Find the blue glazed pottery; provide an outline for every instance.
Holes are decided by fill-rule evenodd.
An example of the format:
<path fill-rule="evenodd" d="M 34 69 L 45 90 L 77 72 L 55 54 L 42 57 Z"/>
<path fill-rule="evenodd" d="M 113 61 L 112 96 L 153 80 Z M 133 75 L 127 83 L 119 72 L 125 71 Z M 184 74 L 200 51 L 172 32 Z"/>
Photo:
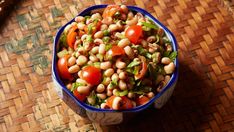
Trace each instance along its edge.
<path fill-rule="evenodd" d="M 178 79 L 178 59 L 176 58 L 174 62 L 176 69 L 167 85 L 163 88 L 163 90 L 150 100 L 147 104 L 133 108 L 133 109 L 118 111 L 111 110 L 107 109 L 99 109 L 88 105 L 76 99 L 74 95 L 69 91 L 63 83 L 58 74 L 57 68 L 56 63 L 57 65 L 57 54 L 59 47 L 58 46 L 59 39 L 64 30 L 67 25 L 72 23 L 75 20 L 73 19 L 70 21 L 65 25 L 60 28 L 55 37 L 53 45 L 53 52 L 52 71 L 52 75 L 53 81 L 55 85 L 55 89 L 57 92 L 60 98 L 72 109 L 78 114 L 83 117 L 87 117 L 92 121 L 97 122 L 103 125 L 109 125 L 118 124 L 122 122 L 127 118 L 147 108 L 152 105 L 156 108 L 158 109 L 162 107 L 168 100 L 172 94 L 173 92 Z M 161 23 L 149 13 L 143 9 L 133 6 L 128 6 L 128 9 L 133 11 L 142 13 L 144 15 L 149 18 L 153 21 L 160 27 L 164 30 L 167 36 L 172 43 L 173 51 L 177 51 L 177 45 L 176 40 L 173 34 Z M 96 5 L 88 8 L 84 10 L 79 14 L 77 15 L 84 16 L 90 14 L 91 11 L 105 8 L 108 5 Z"/>

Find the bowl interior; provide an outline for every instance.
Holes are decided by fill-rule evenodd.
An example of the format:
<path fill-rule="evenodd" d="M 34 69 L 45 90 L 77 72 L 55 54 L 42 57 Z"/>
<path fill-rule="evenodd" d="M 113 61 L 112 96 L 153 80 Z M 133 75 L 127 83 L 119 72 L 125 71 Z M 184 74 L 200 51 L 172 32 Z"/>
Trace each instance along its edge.
<path fill-rule="evenodd" d="M 107 109 L 101 109 L 93 107 L 76 99 L 74 95 L 69 91 L 63 83 L 58 74 L 57 69 L 56 63 L 57 61 L 57 55 L 56 55 L 58 51 L 58 44 L 60 36 L 64 30 L 64 29 L 66 26 L 74 21 L 74 19 L 73 19 L 70 21 L 65 25 L 60 28 L 55 37 L 53 45 L 53 51 L 52 70 L 52 76 L 57 82 L 60 86 L 64 92 L 65 92 L 80 106 L 85 109 L 90 111 L 101 112 L 120 112 L 120 111 L 111 110 Z M 147 108 L 150 105 L 157 99 L 177 81 L 178 75 L 178 58 L 176 58 L 174 62 L 176 68 L 170 80 L 167 85 L 163 88 L 163 90 L 155 95 L 149 102 L 144 105 L 135 107 L 135 108 L 130 109 L 126 110 L 121 110 L 121 112 L 134 112 L 140 111 Z M 150 19 L 161 28 L 164 30 L 167 36 L 172 43 L 173 51 L 177 51 L 177 43 L 175 38 L 173 34 L 161 23 L 149 13 L 143 9 L 133 6 L 127 6 L 129 10 L 142 13 L 144 15 Z M 88 15 L 91 11 L 101 9 L 106 7 L 108 5 L 94 5 L 96 6 L 92 6 L 84 10 L 80 13 L 77 15 L 83 16 Z"/>

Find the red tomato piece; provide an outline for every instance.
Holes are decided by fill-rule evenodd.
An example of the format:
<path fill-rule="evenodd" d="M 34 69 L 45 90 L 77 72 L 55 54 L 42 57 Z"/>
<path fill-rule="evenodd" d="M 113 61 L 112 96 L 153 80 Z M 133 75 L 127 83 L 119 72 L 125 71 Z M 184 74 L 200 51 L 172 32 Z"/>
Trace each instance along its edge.
<path fill-rule="evenodd" d="M 133 104 L 132 101 L 125 96 L 120 97 L 122 98 L 122 100 L 120 106 L 120 110 L 123 109 L 121 110 L 125 109 L 129 109 L 133 108 Z M 116 96 L 114 95 L 110 97 L 109 97 L 106 102 L 107 106 L 111 108 L 112 108 L 113 101 Z"/>
<path fill-rule="evenodd" d="M 99 83 L 101 80 L 102 75 L 100 69 L 93 66 L 89 66 L 85 67 L 82 71 L 82 79 L 83 79 L 88 83 L 92 85 L 96 85 L 99 84 Z"/>
<path fill-rule="evenodd" d="M 146 75 L 147 69 L 147 65 L 145 57 L 141 56 L 140 56 L 142 68 L 140 72 L 138 73 L 140 74 L 135 75 L 135 79 L 139 79 L 143 77 L 144 77 L 145 73 Z"/>
<path fill-rule="evenodd" d="M 137 44 L 137 43 L 139 39 L 142 35 L 142 27 L 138 25 L 134 25 L 132 26 L 131 26 L 126 30 L 125 35 L 132 43 Z"/>
<path fill-rule="evenodd" d="M 65 55 L 65 56 L 59 59 L 57 63 L 58 71 L 61 78 L 69 80 L 72 80 L 74 78 L 72 76 L 68 71 L 67 61 L 69 57 L 69 55 Z"/>
<path fill-rule="evenodd" d="M 143 105 L 147 103 L 150 99 L 148 97 L 144 96 L 140 96 L 140 97 L 136 99 L 136 103 L 139 107 L 139 105 Z"/>
<path fill-rule="evenodd" d="M 77 90 L 76 88 L 73 92 L 74 96 L 79 100 L 83 102 L 86 98 L 86 95 L 82 94 L 80 94 Z"/>
<path fill-rule="evenodd" d="M 121 109 L 129 109 L 133 108 L 133 104 L 132 101 L 125 96 L 120 97 L 122 98 L 123 102 L 122 107 L 121 105 Z"/>
<path fill-rule="evenodd" d="M 105 9 L 103 13 L 103 18 L 111 17 L 118 11 L 120 11 L 121 13 L 122 10 L 119 5 L 108 5 Z"/>
<path fill-rule="evenodd" d="M 77 33 L 76 30 L 78 29 L 77 26 L 73 26 L 73 28 L 72 26 L 67 35 L 67 43 L 69 47 L 73 49 L 74 48 L 74 44 L 76 40 Z"/>
<path fill-rule="evenodd" d="M 120 47 L 115 45 L 116 46 L 114 46 L 109 50 L 107 54 L 110 56 L 114 56 L 121 55 L 125 54 L 125 53 L 124 49 Z"/>

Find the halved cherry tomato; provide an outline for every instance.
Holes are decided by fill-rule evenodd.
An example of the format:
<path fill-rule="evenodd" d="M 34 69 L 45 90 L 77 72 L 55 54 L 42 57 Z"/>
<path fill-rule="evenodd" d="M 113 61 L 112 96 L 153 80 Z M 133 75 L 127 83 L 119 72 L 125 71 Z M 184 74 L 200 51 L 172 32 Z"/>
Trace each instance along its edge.
<path fill-rule="evenodd" d="M 76 40 L 77 33 L 76 30 L 78 29 L 77 26 L 73 26 L 73 28 L 72 26 L 67 35 L 67 43 L 69 47 L 73 49 L 74 48 L 74 44 Z"/>
<path fill-rule="evenodd" d="M 103 18 L 111 17 L 118 11 L 122 11 L 122 10 L 119 5 L 108 5 L 105 9 L 102 16 L 103 16 Z"/>
<path fill-rule="evenodd" d="M 82 94 L 80 94 L 77 90 L 76 88 L 73 92 L 74 96 L 79 100 L 83 102 L 86 98 L 86 95 Z"/>
<path fill-rule="evenodd" d="M 125 96 L 120 97 L 122 98 L 123 102 L 122 107 L 121 105 L 121 109 L 129 109 L 133 108 L 133 104 L 132 101 Z"/>
<path fill-rule="evenodd" d="M 128 27 L 125 33 L 125 35 L 132 43 L 137 44 L 138 41 L 142 34 L 142 27 L 138 25 L 132 25 L 134 26 L 130 26 L 129 29 Z"/>
<path fill-rule="evenodd" d="M 146 58 L 142 56 L 138 57 L 141 59 L 141 64 L 142 68 L 140 72 L 138 73 L 140 74 L 135 75 L 135 78 L 136 80 L 141 78 L 145 76 L 143 75 L 145 75 L 147 71 L 147 67 Z"/>
<path fill-rule="evenodd" d="M 85 67 L 82 71 L 82 79 L 83 79 L 88 83 L 92 85 L 96 85 L 99 84 L 99 83 L 101 80 L 102 75 L 100 69 L 93 66 L 89 66 Z"/>
<path fill-rule="evenodd" d="M 137 106 L 146 104 L 150 99 L 148 97 L 144 96 L 140 96 L 140 97 L 136 99 L 136 102 Z"/>
<path fill-rule="evenodd" d="M 132 101 L 125 96 L 120 97 L 122 98 L 122 100 L 120 106 L 120 110 L 126 109 L 130 109 L 133 108 L 133 104 Z M 116 96 L 114 95 L 110 97 L 109 97 L 106 102 L 107 106 L 111 108 L 112 108 L 113 101 Z"/>
<path fill-rule="evenodd" d="M 116 46 L 112 46 L 112 47 L 108 52 L 107 54 L 110 56 L 114 56 L 121 55 L 125 54 L 125 53 L 124 49 L 120 47 L 115 45 Z"/>
<path fill-rule="evenodd" d="M 72 76 L 68 71 L 67 61 L 69 57 L 69 55 L 65 55 L 65 56 L 59 59 L 57 63 L 58 71 L 61 78 L 69 80 L 72 80 L 74 78 Z"/>

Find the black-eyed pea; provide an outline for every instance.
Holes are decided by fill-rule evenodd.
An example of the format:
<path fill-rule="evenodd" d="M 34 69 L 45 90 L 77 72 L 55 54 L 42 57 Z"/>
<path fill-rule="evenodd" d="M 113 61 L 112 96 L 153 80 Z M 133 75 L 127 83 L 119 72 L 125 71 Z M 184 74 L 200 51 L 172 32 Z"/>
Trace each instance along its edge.
<path fill-rule="evenodd" d="M 78 65 L 82 65 L 86 64 L 88 60 L 86 56 L 82 55 L 81 55 L 77 58 L 76 63 Z"/>
<path fill-rule="evenodd" d="M 129 11 L 131 12 L 128 12 L 127 19 L 130 19 L 128 20 L 133 19 L 134 15 L 133 12 Z"/>
<path fill-rule="evenodd" d="M 119 79 L 124 80 L 127 78 L 126 72 L 120 72 L 119 75 Z"/>
<path fill-rule="evenodd" d="M 124 48 L 124 47 L 129 45 L 130 43 L 129 39 L 127 38 L 123 38 L 125 39 L 122 39 L 118 42 L 118 46 L 122 48 Z"/>
<path fill-rule="evenodd" d="M 104 93 L 99 93 L 98 92 L 97 97 L 101 99 L 106 99 L 107 95 Z"/>
<path fill-rule="evenodd" d="M 99 54 L 104 54 L 105 52 L 105 43 L 104 45 L 103 43 L 99 45 Z"/>
<path fill-rule="evenodd" d="M 114 22 L 113 21 L 112 17 L 107 17 L 103 19 L 102 22 L 104 24 L 109 25 Z"/>
<path fill-rule="evenodd" d="M 146 41 L 149 43 L 152 43 L 156 41 L 156 37 L 154 36 L 151 36 L 147 37 Z"/>
<path fill-rule="evenodd" d="M 134 53 L 133 49 L 129 46 L 125 46 L 127 47 L 124 47 L 124 50 L 127 55 L 130 59 L 134 58 Z"/>
<path fill-rule="evenodd" d="M 71 89 L 72 88 L 72 84 L 70 83 L 69 83 L 66 85 L 67 89 Z"/>
<path fill-rule="evenodd" d="M 128 98 L 132 99 L 133 97 L 134 99 L 135 95 L 133 92 L 129 92 L 127 96 L 128 96 Z"/>
<path fill-rule="evenodd" d="M 153 98 L 154 97 L 154 93 L 153 92 L 149 92 L 148 94 L 147 92 L 147 97 L 149 98 Z"/>
<path fill-rule="evenodd" d="M 106 96 L 107 95 L 108 96 L 112 96 L 113 95 L 112 90 L 107 90 Z"/>
<path fill-rule="evenodd" d="M 64 32 L 67 33 L 72 26 L 73 25 L 69 24 L 64 28 Z"/>
<path fill-rule="evenodd" d="M 119 74 L 124 70 L 119 69 L 117 69 L 117 74 Z"/>
<path fill-rule="evenodd" d="M 77 87 L 77 89 L 78 93 L 88 95 L 90 92 L 91 87 L 89 86 L 81 86 Z"/>
<path fill-rule="evenodd" d="M 101 17 L 100 13 L 94 13 L 96 14 L 92 14 L 91 17 L 92 20 L 101 19 L 102 19 L 102 15 Z"/>
<path fill-rule="evenodd" d="M 78 50 L 79 54 L 81 54 L 85 52 L 85 51 L 84 47 L 79 47 Z"/>
<path fill-rule="evenodd" d="M 161 63 L 167 65 L 171 62 L 170 58 L 168 57 L 164 57 L 161 59 Z"/>
<path fill-rule="evenodd" d="M 99 38 L 96 38 L 94 41 L 95 44 L 98 45 L 103 44 L 103 40 Z"/>
<path fill-rule="evenodd" d="M 72 26 L 76 26 L 78 24 L 76 22 L 72 22 L 71 25 Z"/>
<path fill-rule="evenodd" d="M 74 73 L 78 72 L 80 68 L 79 67 L 78 65 L 74 65 L 68 68 L 68 70 L 69 73 Z"/>
<path fill-rule="evenodd" d="M 104 34 L 103 35 L 103 31 L 99 31 L 95 33 L 94 36 L 95 40 L 97 38 L 102 38 Z"/>
<path fill-rule="evenodd" d="M 112 108 L 115 110 L 119 110 L 120 108 L 121 103 L 122 99 L 121 97 L 116 97 L 113 99 Z"/>
<path fill-rule="evenodd" d="M 100 93 L 101 93 L 105 91 L 105 87 L 104 84 L 99 84 L 96 89 L 97 92 Z"/>
<path fill-rule="evenodd" d="M 126 23 L 128 26 L 136 25 L 138 21 L 138 19 L 135 15 L 135 17 L 132 18 L 134 19 L 127 20 Z"/>
<path fill-rule="evenodd" d="M 125 82 L 122 80 L 120 80 L 119 83 L 119 88 L 122 90 L 126 90 L 127 89 L 127 85 L 126 82 Z"/>
<path fill-rule="evenodd" d="M 86 25 L 83 23 L 78 23 L 77 26 L 79 30 L 84 30 L 84 29 Z"/>
<path fill-rule="evenodd" d="M 128 12 L 128 9 L 126 5 L 121 5 L 120 7 L 125 14 L 129 13 Z"/>
<path fill-rule="evenodd" d="M 80 78 L 79 78 L 75 81 L 78 83 L 82 84 L 86 84 L 88 83 L 84 80 Z"/>
<path fill-rule="evenodd" d="M 99 59 L 94 55 L 90 55 L 89 57 L 90 61 L 95 62 L 97 62 Z"/>
<path fill-rule="evenodd" d="M 76 22 L 84 22 L 85 20 L 86 19 L 82 16 L 77 16 L 75 19 Z"/>
<path fill-rule="evenodd" d="M 106 24 L 102 24 L 100 28 L 101 31 L 108 29 L 108 26 Z"/>
<path fill-rule="evenodd" d="M 113 75 L 114 73 L 114 69 L 112 68 L 108 68 L 110 69 L 107 69 L 104 73 L 105 76 L 109 77 Z"/>
<path fill-rule="evenodd" d="M 154 48 L 150 47 L 148 51 L 151 53 L 153 53 L 157 50 Z"/>
<path fill-rule="evenodd" d="M 107 62 L 101 62 L 100 64 L 100 68 L 103 70 L 105 70 L 112 67 L 110 66 L 112 65 L 110 61 L 105 61 Z"/>
<path fill-rule="evenodd" d="M 108 105 L 105 103 L 103 103 L 99 106 L 103 109 L 109 109 Z"/>
<path fill-rule="evenodd" d="M 106 87 L 109 83 L 110 85 L 111 79 L 110 77 L 106 77 L 103 81 L 102 83 L 103 83 Z"/>
<path fill-rule="evenodd" d="M 167 45 L 166 50 L 167 51 L 171 52 L 172 50 L 172 46 L 171 45 Z"/>
<path fill-rule="evenodd" d="M 81 36 L 81 39 L 84 43 L 84 41 L 87 37 L 89 35 L 85 34 Z"/>
<path fill-rule="evenodd" d="M 123 28 L 122 21 L 120 19 L 116 24 L 119 30 L 121 30 Z"/>
<path fill-rule="evenodd" d="M 92 65 L 93 63 L 90 59 L 87 63 L 88 65 Z"/>
<path fill-rule="evenodd" d="M 111 76 L 111 80 L 118 81 L 119 79 L 119 77 L 117 73 L 115 73 Z"/>
<path fill-rule="evenodd" d="M 73 66 L 76 62 L 76 58 L 73 56 L 71 56 L 68 60 L 68 66 Z"/>
<path fill-rule="evenodd" d="M 89 104 L 93 105 L 97 102 L 96 101 L 95 99 L 91 97 L 87 97 L 87 100 Z"/>
<path fill-rule="evenodd" d="M 122 69 L 126 67 L 126 63 L 121 61 L 122 60 L 118 59 L 117 58 L 115 66 L 119 69 Z"/>
<path fill-rule="evenodd" d="M 92 54 L 97 54 L 99 50 L 99 48 L 100 47 L 96 46 L 92 48 L 91 51 Z"/>
<path fill-rule="evenodd" d="M 136 103 L 137 102 L 133 101 L 132 102 L 133 107 L 136 107 Z"/>
<path fill-rule="evenodd" d="M 120 27 L 116 24 L 110 24 L 108 28 L 109 31 L 112 32 L 117 31 L 119 28 Z"/>
<path fill-rule="evenodd" d="M 166 84 L 168 83 L 171 77 L 168 75 L 166 75 L 164 80 Z"/>
<path fill-rule="evenodd" d="M 158 91 L 156 92 L 161 92 L 165 85 L 166 85 L 165 81 L 161 81 L 158 86 L 156 90 Z"/>
<path fill-rule="evenodd" d="M 160 83 L 160 82 L 164 80 L 164 76 L 160 74 L 159 74 L 156 79 L 155 83 L 156 85 Z"/>
<path fill-rule="evenodd" d="M 164 66 L 164 70 L 166 73 L 167 74 L 172 74 L 174 72 L 175 68 L 175 64 L 173 62 L 169 63 L 169 64 Z"/>
<path fill-rule="evenodd" d="M 82 71 L 80 70 L 78 73 L 78 77 L 80 77 L 81 79 L 82 75 Z"/>
<path fill-rule="evenodd" d="M 117 89 L 113 89 L 112 93 L 114 94 L 112 95 L 118 96 L 118 90 Z"/>

